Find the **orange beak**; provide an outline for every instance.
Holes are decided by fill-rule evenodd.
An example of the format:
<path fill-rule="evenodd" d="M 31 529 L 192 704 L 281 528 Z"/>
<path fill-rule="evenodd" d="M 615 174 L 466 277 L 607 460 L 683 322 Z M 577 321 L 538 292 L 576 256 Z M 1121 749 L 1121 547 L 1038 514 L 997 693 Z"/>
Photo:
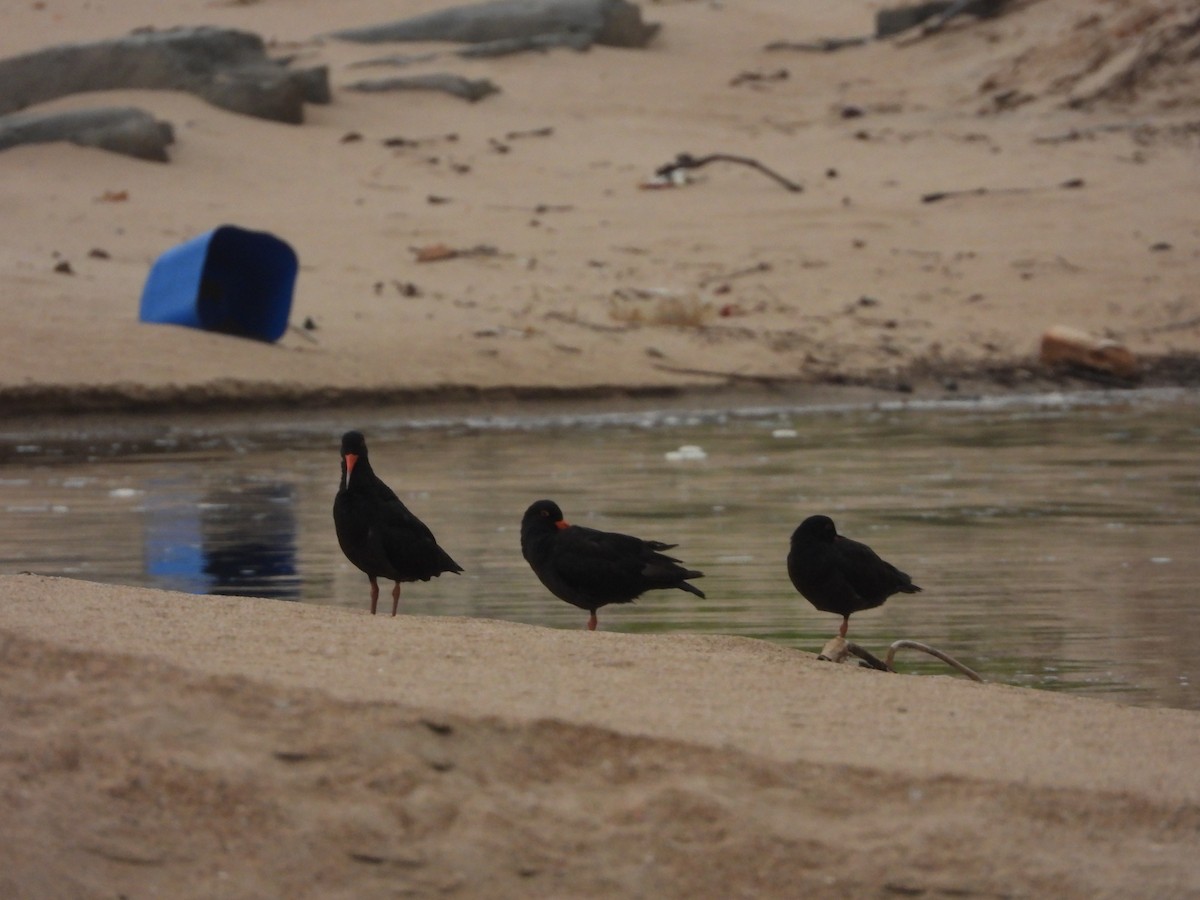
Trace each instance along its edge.
<path fill-rule="evenodd" d="M 564 520 L 560 520 L 555 523 L 556 528 L 560 530 L 564 530 L 570 527 L 568 523 Z"/>
<path fill-rule="evenodd" d="M 347 478 L 350 476 L 358 458 L 358 455 L 347 453 L 344 458 L 346 463 Z"/>

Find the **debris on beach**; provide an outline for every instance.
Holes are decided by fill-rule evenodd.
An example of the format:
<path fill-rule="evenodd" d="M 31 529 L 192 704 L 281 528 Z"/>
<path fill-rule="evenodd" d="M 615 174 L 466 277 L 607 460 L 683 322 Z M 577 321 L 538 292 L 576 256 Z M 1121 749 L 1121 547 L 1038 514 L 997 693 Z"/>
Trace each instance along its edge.
<path fill-rule="evenodd" d="M 889 647 L 886 656 L 882 659 L 859 645 L 839 635 L 834 637 L 827 642 L 818 656 L 819 660 L 843 664 L 850 664 L 865 668 L 895 673 L 894 658 L 899 649 L 915 649 L 933 656 L 950 666 L 971 680 L 978 682 L 984 682 L 982 676 L 949 654 L 922 642 L 908 639 L 895 640 Z"/>
<path fill-rule="evenodd" d="M 1007 0 L 931 0 L 929 1 L 886 8 L 876 11 L 874 33 L 840 37 L 826 37 L 796 41 L 781 40 L 770 43 L 764 49 L 771 51 L 794 51 L 828 53 L 902 35 L 916 34 L 918 39 L 939 32 L 956 16 L 967 15 L 980 19 L 996 17 L 1002 13 Z M 920 31 L 914 31 L 921 25 Z"/>
<path fill-rule="evenodd" d="M 1118 341 L 1098 337 L 1079 329 L 1059 325 L 1049 329 L 1041 336 L 1040 359 L 1043 365 L 1052 368 L 1104 374 L 1122 379 L 1135 379 L 1140 372 L 1136 356 Z"/>
<path fill-rule="evenodd" d="M 681 153 L 676 156 L 675 160 L 656 169 L 653 177 L 639 184 L 644 189 L 651 189 L 682 186 L 692 182 L 688 172 L 698 169 L 715 162 L 724 162 L 744 165 L 754 169 L 780 184 L 791 192 L 803 192 L 803 186 L 750 157 L 723 153 L 715 153 L 697 157 L 689 153 Z"/>
<path fill-rule="evenodd" d="M 677 450 L 669 451 L 664 454 L 664 458 L 668 461 L 674 462 L 689 461 L 701 461 L 707 459 L 707 454 L 699 445 L 682 445 Z"/>
<path fill-rule="evenodd" d="M 69 95 L 89 91 L 136 89 L 179 90 L 189 92 L 222 109 L 269 120 L 295 124 L 302 122 L 304 103 L 329 103 L 331 98 L 326 66 L 295 70 L 267 56 L 263 38 L 250 32 L 211 27 L 140 30 L 127 36 L 95 42 L 59 45 L 0 60 L 0 115 Z"/>
<path fill-rule="evenodd" d="M 361 43 L 416 42 L 439 41 L 491 46 L 495 52 L 510 52 L 515 49 L 543 49 L 558 42 L 581 49 L 593 43 L 615 47 L 638 48 L 646 46 L 659 31 L 659 24 L 643 22 L 640 7 L 625 0 L 491 0 L 483 3 L 454 6 L 386 24 L 341 30 L 333 33 L 336 38 Z"/>
<path fill-rule="evenodd" d="M 149 113 L 134 107 L 104 107 L 100 108 L 59 112 L 20 112 L 0 117 L 0 150 L 27 144 L 67 142 L 86 147 L 93 147 L 145 160 L 160 162 L 168 161 L 167 147 L 174 142 L 174 132 L 170 123 L 157 119 Z"/>
<path fill-rule="evenodd" d="M 410 90 L 439 91 L 473 102 L 500 92 L 500 88 L 489 79 L 472 79 L 450 73 L 430 73 L 410 76 L 403 76 L 378 79 L 366 79 L 344 85 L 347 90 L 373 93 Z"/>
<path fill-rule="evenodd" d="M 415 261 L 419 263 L 442 261 L 452 259 L 470 257 L 493 257 L 499 254 L 498 248 L 490 245 L 479 245 L 469 248 L 455 248 L 443 243 L 437 243 L 416 247 L 409 248 L 414 254 Z"/>

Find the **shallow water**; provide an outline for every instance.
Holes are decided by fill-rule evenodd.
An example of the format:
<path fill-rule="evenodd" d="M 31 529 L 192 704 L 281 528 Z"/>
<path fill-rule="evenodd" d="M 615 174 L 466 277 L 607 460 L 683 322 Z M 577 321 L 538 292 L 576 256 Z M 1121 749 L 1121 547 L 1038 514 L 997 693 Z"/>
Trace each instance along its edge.
<path fill-rule="evenodd" d="M 1200 709 L 1198 525 L 1200 518 L 1200 398 L 1186 391 L 1157 394 L 860 407 L 427 420 L 375 417 L 353 423 L 367 431 L 374 465 L 467 572 L 405 587 L 401 609 L 413 613 L 481 616 L 565 628 L 583 628 L 587 615 L 547 594 L 519 554 L 519 520 L 527 504 L 544 496 L 557 500 L 570 521 L 679 543 L 677 555 L 702 571 L 706 601 L 678 591 L 651 593 L 634 605 L 601 609 L 601 628 L 612 631 L 736 633 L 817 652 L 840 621 L 812 609 L 791 587 L 784 566 L 790 532 L 804 515 L 831 514 L 844 534 L 869 543 L 926 589 L 851 618 L 850 638 L 880 654 L 898 637 L 925 641 L 957 656 L 990 680 L 1105 697 L 1131 703 Z M 0 435 L 0 569 L 200 592 L 240 594 L 366 608 L 367 582 L 338 551 L 329 513 L 338 478 L 338 438 L 346 423 L 285 421 L 251 427 L 157 426 L 96 436 Z M 942 664 L 910 652 L 899 656 L 904 671 L 945 672 Z M 701 447 L 700 459 L 676 453 L 683 444 Z"/>

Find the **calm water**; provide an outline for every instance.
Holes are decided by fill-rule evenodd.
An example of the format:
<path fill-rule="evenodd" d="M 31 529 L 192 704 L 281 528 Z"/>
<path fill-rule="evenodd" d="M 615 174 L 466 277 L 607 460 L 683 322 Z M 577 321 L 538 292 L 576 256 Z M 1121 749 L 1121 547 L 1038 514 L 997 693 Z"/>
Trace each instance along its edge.
<path fill-rule="evenodd" d="M 587 615 L 547 594 L 519 555 L 519 520 L 527 504 L 543 496 L 558 500 L 569 521 L 676 542 L 686 564 L 704 570 L 705 601 L 677 591 L 650 593 L 635 605 L 600 610 L 601 628 L 612 631 L 721 633 L 753 636 L 816 652 L 835 631 L 839 618 L 814 611 L 790 586 L 784 566 L 790 532 L 806 514 L 829 513 L 844 534 L 868 542 L 926 589 L 852 618 L 851 638 L 880 654 L 897 637 L 920 639 L 955 654 L 990 680 L 1102 696 L 1130 703 L 1200 709 L 1200 396 L 1176 393 L 866 408 L 671 413 L 420 421 L 388 417 L 300 424 L 291 420 L 178 428 L 149 424 L 83 436 L 0 434 L 0 569 L 201 592 L 243 594 L 365 609 L 367 580 L 343 560 L 334 538 L 330 509 L 338 478 L 338 437 L 347 426 L 366 430 L 375 467 L 468 572 L 403 587 L 402 609 L 415 613 L 483 616 L 563 628 L 583 628 Z M 904 671 L 947 671 L 925 656 L 901 655 Z M 682 445 L 699 446 L 702 458 L 674 458 Z"/>

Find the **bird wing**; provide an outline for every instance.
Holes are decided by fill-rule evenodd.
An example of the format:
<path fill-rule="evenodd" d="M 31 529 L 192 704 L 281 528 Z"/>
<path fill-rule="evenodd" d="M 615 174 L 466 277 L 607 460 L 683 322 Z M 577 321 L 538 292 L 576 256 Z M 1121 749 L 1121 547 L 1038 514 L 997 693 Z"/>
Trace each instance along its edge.
<path fill-rule="evenodd" d="M 869 600 L 882 602 L 884 598 L 899 591 L 909 591 L 914 587 L 909 576 L 880 557 L 869 546 L 839 535 L 835 545 L 845 565 L 840 567 L 846 576 L 847 582 L 858 596 Z"/>
<path fill-rule="evenodd" d="M 385 534 L 392 535 L 399 539 L 411 541 L 424 539 L 435 543 L 433 532 L 405 506 L 393 493 L 391 500 L 381 502 L 377 505 L 376 525 Z"/>
<path fill-rule="evenodd" d="M 461 567 L 441 548 L 431 530 L 398 500 L 378 505 L 371 531 L 371 540 L 377 549 L 395 569 L 424 579 L 428 577 L 419 573 L 426 572 L 432 575 L 444 571 L 462 571 Z"/>
<path fill-rule="evenodd" d="M 644 557 L 648 551 L 643 541 L 635 537 L 613 532 L 604 532 L 580 526 L 572 526 L 559 535 L 555 545 L 552 563 L 560 575 L 582 585 L 601 579 L 633 579 L 638 577 L 647 561 Z"/>

